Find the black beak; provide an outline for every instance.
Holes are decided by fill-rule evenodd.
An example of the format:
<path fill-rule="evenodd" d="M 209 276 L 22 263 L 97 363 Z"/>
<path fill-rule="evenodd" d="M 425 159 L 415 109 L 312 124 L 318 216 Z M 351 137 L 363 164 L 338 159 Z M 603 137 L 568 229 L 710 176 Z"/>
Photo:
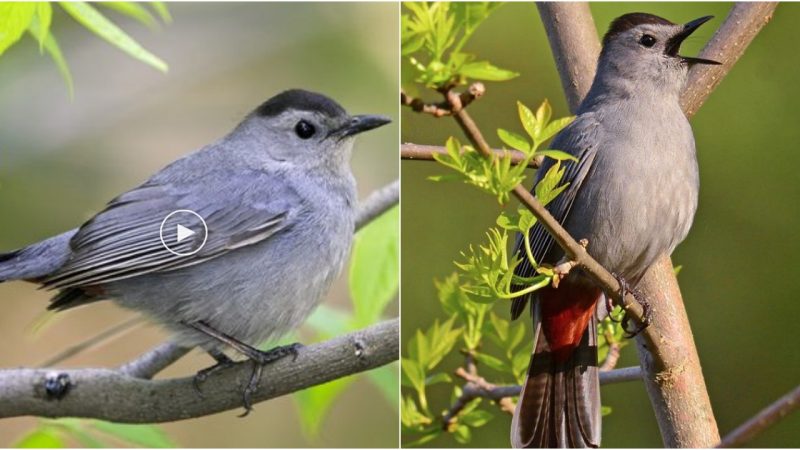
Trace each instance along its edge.
<path fill-rule="evenodd" d="M 705 16 L 686 23 L 681 31 L 677 34 L 670 38 L 666 46 L 666 53 L 670 56 L 679 58 L 684 62 L 690 65 L 699 64 L 719 65 L 722 63 L 707 59 L 681 56 L 677 54 L 682 42 L 703 24 L 712 19 L 714 16 Z"/>
<path fill-rule="evenodd" d="M 332 132 L 331 135 L 335 135 L 340 139 L 358 134 L 387 124 L 391 122 L 389 118 L 379 115 L 358 115 L 350 117 L 352 118 L 343 126 Z"/>

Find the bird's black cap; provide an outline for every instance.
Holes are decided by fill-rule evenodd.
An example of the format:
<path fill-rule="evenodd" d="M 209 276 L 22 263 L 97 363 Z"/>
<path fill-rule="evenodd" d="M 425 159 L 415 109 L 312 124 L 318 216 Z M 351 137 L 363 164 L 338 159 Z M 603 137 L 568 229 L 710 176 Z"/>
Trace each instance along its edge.
<path fill-rule="evenodd" d="M 268 117 L 276 116 L 289 109 L 318 112 L 326 115 L 330 117 L 337 117 L 346 116 L 347 114 L 343 107 L 333 100 L 321 94 L 299 89 L 291 89 L 274 96 L 262 104 L 255 110 L 255 114 L 259 116 Z"/>
<path fill-rule="evenodd" d="M 675 24 L 665 19 L 655 15 L 646 13 L 637 12 L 623 15 L 613 20 L 608 30 L 603 39 L 603 47 L 615 36 L 625 32 L 637 26 L 644 24 L 671 25 L 675 25 Z"/>

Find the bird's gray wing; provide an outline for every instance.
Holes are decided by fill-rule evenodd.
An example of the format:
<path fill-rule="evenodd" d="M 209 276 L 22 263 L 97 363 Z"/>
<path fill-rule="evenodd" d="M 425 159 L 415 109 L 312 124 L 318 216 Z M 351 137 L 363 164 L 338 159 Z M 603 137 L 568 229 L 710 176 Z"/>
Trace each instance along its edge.
<path fill-rule="evenodd" d="M 171 183 L 164 180 L 152 181 L 122 195 L 110 202 L 105 209 L 81 227 L 69 243 L 73 254 L 63 266 L 42 281 L 45 289 L 63 289 L 72 287 L 96 285 L 150 273 L 177 269 L 204 262 L 233 250 L 263 241 L 291 224 L 302 204 L 296 193 L 278 176 L 255 171 L 239 173 L 222 173 L 208 174 L 192 183 Z M 175 255 L 167 250 L 161 240 L 162 221 L 171 212 L 182 209 L 194 211 L 205 220 L 208 232 L 205 244 L 196 253 L 186 256 Z M 169 248 L 179 253 L 186 253 L 196 248 L 204 233 L 198 233 L 178 243 L 174 243 L 175 225 L 164 226 L 166 240 L 172 243 Z"/>
<path fill-rule="evenodd" d="M 556 136 L 549 148 L 565 151 L 578 159 L 578 161 L 564 161 L 565 172 L 561 184 L 569 183 L 569 186 L 547 205 L 547 209 L 559 223 L 563 224 L 584 181 L 588 176 L 597 151 L 596 145 L 599 126 L 594 114 L 590 112 L 581 115 L 560 133 Z M 541 224 L 537 222 L 529 232 L 532 254 L 538 264 L 544 259 L 555 241 Z M 536 275 L 535 270 L 527 259 L 524 244 L 523 235 L 517 237 L 515 252 L 522 261 L 515 269 L 515 275 L 522 277 L 531 277 Z M 511 310 L 512 318 L 517 318 L 522 312 L 528 301 L 528 295 L 513 300 Z M 552 158 L 546 158 L 537 172 L 536 184 L 556 162 Z"/>

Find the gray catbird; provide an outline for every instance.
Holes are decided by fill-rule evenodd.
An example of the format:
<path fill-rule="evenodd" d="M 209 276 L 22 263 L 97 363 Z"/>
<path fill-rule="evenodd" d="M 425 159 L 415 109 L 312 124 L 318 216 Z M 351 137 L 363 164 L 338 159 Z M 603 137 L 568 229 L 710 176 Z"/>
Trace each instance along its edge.
<path fill-rule="evenodd" d="M 555 138 L 550 147 L 570 152 L 579 162 L 567 162 L 563 182 L 570 185 L 547 208 L 575 239 L 588 238 L 588 253 L 620 278 L 622 286 L 635 286 L 648 268 L 661 253 L 670 253 L 687 235 L 697 206 L 699 182 L 693 132 L 679 104 L 679 96 L 692 64 L 719 64 L 710 60 L 678 56 L 679 46 L 692 32 L 712 17 L 704 17 L 680 26 L 651 14 L 633 13 L 614 19 L 605 37 L 592 87 L 577 111 L 577 118 Z M 602 296 L 601 290 L 580 271 L 572 271 L 556 288 L 550 287 L 538 291 L 530 298 L 522 297 L 512 304 L 512 317 L 518 317 L 530 299 L 536 339 L 529 369 L 512 422 L 511 437 L 514 447 L 596 447 L 600 445 L 601 423 L 597 359 L 596 305 Z M 565 254 L 541 226 L 537 225 L 529 232 L 533 256 L 540 263 L 556 264 Z M 518 239 L 517 252 L 524 261 L 515 272 L 524 278 L 536 274 L 526 259 L 522 239 Z M 554 162 L 548 160 L 538 172 L 543 175 Z"/>
<path fill-rule="evenodd" d="M 21 279 L 41 284 L 45 289 L 58 290 L 48 309 L 60 311 L 111 297 L 123 306 L 143 313 L 170 328 L 180 346 L 199 346 L 208 351 L 222 367 L 232 362 L 221 350 L 227 345 L 253 359 L 256 369 L 244 394 L 244 406 L 249 410 L 249 395 L 257 386 L 261 365 L 296 352 L 295 346 L 283 346 L 264 353 L 251 346 L 295 329 L 311 312 L 342 269 L 348 255 L 354 230 L 357 191 L 349 165 L 354 135 L 389 123 L 389 118 L 373 115 L 350 116 L 338 103 L 322 95 L 301 90 L 287 90 L 257 107 L 227 136 L 168 165 L 142 185 L 113 199 L 102 211 L 79 228 L 10 253 L 0 255 L 0 281 Z M 197 374 L 200 379 L 208 374 L 208 369 Z M 176 213 L 187 209 L 197 214 Z"/>

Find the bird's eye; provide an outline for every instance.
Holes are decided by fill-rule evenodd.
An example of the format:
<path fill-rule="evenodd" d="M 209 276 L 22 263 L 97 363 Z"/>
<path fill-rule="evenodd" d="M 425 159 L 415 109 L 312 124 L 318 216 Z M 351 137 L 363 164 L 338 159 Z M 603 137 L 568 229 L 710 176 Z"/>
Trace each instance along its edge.
<path fill-rule="evenodd" d="M 644 46 L 649 48 L 654 46 L 657 41 L 655 37 L 651 35 L 647 34 L 645 34 L 640 38 L 639 43 Z"/>
<path fill-rule="evenodd" d="M 315 133 L 315 128 L 312 124 L 305 120 L 301 120 L 296 124 L 295 129 L 295 134 L 302 139 L 308 139 L 312 137 Z"/>

